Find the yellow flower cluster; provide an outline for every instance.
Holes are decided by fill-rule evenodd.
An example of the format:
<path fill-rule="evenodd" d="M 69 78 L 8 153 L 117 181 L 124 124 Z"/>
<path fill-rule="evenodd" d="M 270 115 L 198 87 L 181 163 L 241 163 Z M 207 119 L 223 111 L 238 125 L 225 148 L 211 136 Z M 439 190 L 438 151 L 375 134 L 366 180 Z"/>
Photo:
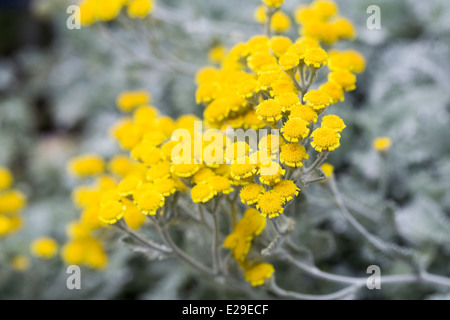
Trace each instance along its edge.
<path fill-rule="evenodd" d="M 23 219 L 20 213 L 26 204 L 26 196 L 20 191 L 12 187 L 14 183 L 14 176 L 8 168 L 0 166 L 0 237 L 9 235 L 19 230 L 23 223 Z"/>
<path fill-rule="evenodd" d="M 82 25 L 88 26 L 98 22 L 115 20 L 120 15 L 123 9 L 126 9 L 128 16 L 133 19 L 145 19 L 154 9 L 155 4 L 154 0 L 83 0 L 79 2 L 80 14 L 80 21 Z"/>
<path fill-rule="evenodd" d="M 354 36 L 354 27 L 343 18 L 337 16 L 337 5 L 331 1 L 316 0 L 310 5 L 299 8 L 296 12 L 296 21 L 301 24 L 301 36 L 293 40 L 286 36 L 257 35 L 228 49 L 221 46 L 214 47 L 207 56 L 214 65 L 202 68 L 196 75 L 196 102 L 203 107 L 203 120 L 192 114 L 183 115 L 176 119 L 160 114 L 157 108 L 151 105 L 151 94 L 144 90 L 122 92 L 117 98 L 117 108 L 124 114 L 111 129 L 111 135 L 126 154 L 117 156 L 108 161 L 92 154 L 75 157 L 69 164 L 69 171 L 80 178 L 95 177 L 94 184 L 77 188 L 74 192 L 74 202 L 83 212 L 81 218 L 69 226 L 68 233 L 71 240 L 62 251 L 67 262 L 81 261 L 95 266 L 102 265 L 106 256 L 98 255 L 93 258 L 89 250 L 82 246 L 87 243 L 97 253 L 104 252 L 92 244 L 94 231 L 122 220 L 132 229 L 139 228 L 145 221 L 146 216 L 165 215 L 182 195 L 200 206 L 205 203 L 208 211 L 224 198 L 231 202 L 240 199 L 246 210 L 241 216 L 238 212 L 234 218 L 242 217 L 223 243 L 244 271 L 245 279 L 255 286 L 261 284 L 275 272 L 272 265 L 248 258 L 248 254 L 255 237 L 263 231 L 267 218 L 274 219 L 284 212 L 285 206 L 300 193 L 299 182 L 323 162 L 327 154 L 340 146 L 341 131 L 347 126 L 339 116 L 328 113 L 331 105 L 344 101 L 345 92 L 355 89 L 356 75 L 365 69 L 365 61 L 362 55 L 353 50 L 326 49 L 325 45 Z M 264 0 L 264 5 L 256 11 L 255 18 L 265 24 L 269 11 L 272 22 L 283 3 L 279 0 Z M 228 129 L 266 129 L 266 135 L 258 131 L 256 145 L 228 136 Z M 317 159 L 311 166 L 306 168 L 306 162 L 315 152 Z M 330 175 L 333 170 L 322 165 L 323 171 Z M 316 79 L 326 79 L 322 84 L 316 83 Z"/>

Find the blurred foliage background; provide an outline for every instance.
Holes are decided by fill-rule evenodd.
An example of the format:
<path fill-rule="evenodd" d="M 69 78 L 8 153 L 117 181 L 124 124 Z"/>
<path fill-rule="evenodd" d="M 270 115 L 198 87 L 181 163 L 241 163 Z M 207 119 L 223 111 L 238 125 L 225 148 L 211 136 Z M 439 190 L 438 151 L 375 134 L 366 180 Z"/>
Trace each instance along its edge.
<path fill-rule="evenodd" d="M 79 215 L 71 201 L 71 191 L 76 182 L 66 172 L 67 161 L 74 155 L 95 151 L 106 157 L 114 155 L 119 149 L 108 135 L 109 128 L 120 116 L 115 105 L 115 97 L 124 89 L 145 88 L 153 94 L 153 104 L 165 114 L 175 117 L 185 113 L 201 115 L 202 109 L 195 104 L 195 71 L 208 64 L 207 51 L 216 44 L 231 45 L 263 32 L 252 15 L 260 0 L 245 1 L 159 0 L 149 32 L 162 51 L 150 51 L 148 46 L 117 22 L 107 26 L 122 43 L 111 41 L 110 34 L 97 27 L 69 30 L 66 26 L 68 2 L 55 0 L 13 1 L 1 0 L 0 8 L 0 164 L 9 167 L 15 175 L 16 186 L 28 196 L 28 205 L 24 212 L 24 226 L 20 232 L 0 241 L 0 299 L 154 299 L 251 298 L 205 283 L 185 266 L 175 261 L 150 262 L 143 256 L 131 253 L 113 238 L 109 243 L 110 263 L 103 272 L 82 269 L 82 290 L 68 290 L 66 269 L 60 259 L 43 261 L 29 255 L 29 244 L 35 237 L 52 236 L 62 245 L 66 239 L 65 225 Z M 447 86 L 450 81 L 450 4 L 445 0 L 416 1 L 410 0 L 337 0 L 341 13 L 355 23 L 359 38 L 350 46 L 363 53 L 367 61 L 367 70 L 358 77 L 357 89 L 349 94 L 335 109 L 348 125 L 342 135 L 342 147 L 330 156 L 341 191 L 368 229 L 382 238 L 401 245 L 412 246 L 420 253 L 423 264 L 436 274 L 450 276 L 450 145 L 449 141 L 450 93 Z M 368 264 L 379 264 L 383 274 L 402 272 L 405 267 L 388 259 L 362 241 L 356 233 L 339 218 L 334 205 L 319 186 L 311 187 L 297 220 L 299 241 L 320 267 L 341 274 L 364 276 Z M 360 298 L 401 299 L 449 298 L 448 292 L 418 285 L 387 286 L 361 294 Z M 288 287 L 293 278 L 304 292 L 329 290 L 325 282 L 320 288 L 314 280 L 284 266 L 277 266 L 277 278 Z M 376 136 L 390 136 L 393 142 L 385 169 L 382 165 L 379 155 L 371 146 Z M 369 30 L 365 24 L 369 14 L 365 11 L 372 3 L 381 7 L 381 30 Z M 14 269 L 10 264 L 15 255 L 30 256 L 30 266 L 24 271 Z M 286 0 L 284 11 L 291 15 L 302 0 Z M 380 191 L 379 177 L 385 175 L 388 179 L 384 189 Z M 140 64 L 131 59 L 127 47 L 140 59 Z M 294 24 L 289 33 L 295 38 L 297 31 Z M 272 298 L 264 293 L 255 297 Z M 380 192 L 386 196 L 380 202 Z"/>

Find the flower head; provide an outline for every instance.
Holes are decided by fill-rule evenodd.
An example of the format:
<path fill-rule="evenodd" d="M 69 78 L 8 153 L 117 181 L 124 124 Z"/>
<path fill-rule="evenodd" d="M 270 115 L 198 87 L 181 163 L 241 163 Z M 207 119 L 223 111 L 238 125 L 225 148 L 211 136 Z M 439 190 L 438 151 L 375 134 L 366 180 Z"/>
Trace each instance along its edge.
<path fill-rule="evenodd" d="M 321 90 L 317 89 L 318 90 L 311 90 L 304 95 L 303 100 L 305 102 L 315 110 L 321 110 L 330 105 L 332 101 L 331 97 L 325 92 Z"/>
<path fill-rule="evenodd" d="M 328 151 L 332 151 L 336 149 L 340 146 L 340 137 L 341 137 L 340 133 L 333 129 L 326 127 L 320 127 L 313 131 L 311 135 L 313 139 L 311 145 L 315 150 L 319 152 Z"/>
<path fill-rule="evenodd" d="M 225 177 L 217 175 L 210 177 L 206 179 L 206 183 L 211 187 L 215 195 L 216 194 L 228 194 L 234 190 L 231 186 L 231 184 L 229 179 Z"/>
<path fill-rule="evenodd" d="M 31 245 L 30 249 L 32 254 L 37 257 L 45 259 L 50 259 L 53 257 L 57 254 L 58 246 L 57 242 L 53 239 L 49 237 L 42 237 L 35 239 L 31 244 Z"/>
<path fill-rule="evenodd" d="M 335 115 L 326 115 L 322 117 L 322 122 L 321 126 L 323 127 L 327 127 L 336 130 L 337 132 L 341 132 L 346 126 L 344 122 L 339 116 Z"/>
<path fill-rule="evenodd" d="M 165 199 L 163 195 L 154 188 L 149 188 L 143 192 L 139 194 L 139 196 L 134 198 L 136 206 L 146 215 L 155 215 L 158 210 L 163 207 L 165 203 Z"/>
<path fill-rule="evenodd" d="M 153 0 L 131 0 L 128 4 L 128 15 L 130 18 L 139 19 L 143 19 L 149 15 L 154 9 L 155 4 Z"/>
<path fill-rule="evenodd" d="M 100 207 L 99 212 L 99 219 L 103 222 L 107 224 L 113 224 L 120 220 L 123 216 L 125 208 L 121 201 L 115 200 L 105 201 L 104 204 Z"/>
<path fill-rule="evenodd" d="M 13 177 L 9 169 L 0 166 L 0 190 L 8 189 L 12 184 L 13 182 Z"/>
<path fill-rule="evenodd" d="M 297 196 L 300 190 L 293 181 L 289 180 L 282 180 L 275 185 L 274 186 L 272 190 L 277 193 L 282 197 L 283 201 L 283 202 L 287 202 L 293 199 L 294 196 Z"/>
<path fill-rule="evenodd" d="M 307 122 L 308 124 L 312 122 L 317 122 L 317 120 L 318 116 L 316 111 L 310 106 L 306 105 L 300 105 L 298 106 L 294 106 L 291 110 L 291 111 L 289 115 L 289 119 L 295 118 L 299 118 Z"/>
<path fill-rule="evenodd" d="M 191 197 L 193 202 L 196 203 L 205 203 L 212 199 L 214 197 L 215 193 L 211 186 L 204 182 L 196 185 L 191 189 Z"/>
<path fill-rule="evenodd" d="M 120 94 L 117 98 L 117 106 L 121 111 L 125 112 L 129 112 L 140 106 L 148 104 L 151 100 L 151 95 L 147 91 L 143 90 L 136 90 L 132 91 L 125 91 Z"/>
<path fill-rule="evenodd" d="M 312 47 L 314 48 L 307 49 L 304 56 L 304 61 L 308 66 L 312 66 L 315 68 L 319 68 L 323 66 L 328 64 L 328 57 L 326 51 L 319 47 Z"/>
<path fill-rule="evenodd" d="M 260 198 L 256 206 L 256 208 L 260 211 L 263 216 L 271 218 L 279 216 L 283 211 L 283 199 L 281 195 L 273 191 L 268 191 L 263 194 Z"/>
<path fill-rule="evenodd" d="M 355 89 L 356 87 L 355 82 L 356 84 L 356 77 L 353 73 L 346 69 L 339 69 L 333 71 L 328 74 L 328 80 L 337 84 L 343 88 L 343 90 L 347 91 L 351 91 Z"/>
<path fill-rule="evenodd" d="M 287 141 L 292 142 L 297 142 L 307 137 L 310 131 L 308 127 L 309 123 L 304 120 L 300 118 L 289 118 L 285 123 L 281 130 L 283 136 Z"/>
<path fill-rule="evenodd" d="M 391 147 L 392 143 L 392 139 L 388 137 L 376 137 L 378 138 L 374 139 L 372 145 L 375 150 L 382 152 L 386 151 Z"/>
<path fill-rule="evenodd" d="M 309 154 L 306 153 L 306 150 L 304 146 L 298 143 L 290 143 L 283 145 L 281 148 L 280 157 L 280 161 L 286 165 L 290 167 L 299 167 L 303 166 L 303 160 L 309 158 Z"/>
<path fill-rule="evenodd" d="M 99 174 L 103 172 L 105 168 L 105 163 L 103 159 L 99 156 L 95 154 L 85 154 L 71 159 L 68 165 L 69 171 L 74 175 L 80 177 L 87 177 Z"/>
<path fill-rule="evenodd" d="M 268 263 L 257 262 L 257 263 L 252 264 L 245 267 L 244 272 L 244 276 L 247 282 L 248 281 L 252 286 L 256 286 L 263 285 L 265 281 L 265 280 L 271 277 L 275 270 L 273 266 L 274 265 L 272 265 Z"/>
<path fill-rule="evenodd" d="M 251 205 L 257 203 L 259 199 L 265 191 L 263 186 L 259 184 L 255 183 L 250 183 L 243 187 L 240 192 L 240 196 L 241 200 L 244 204 Z"/>

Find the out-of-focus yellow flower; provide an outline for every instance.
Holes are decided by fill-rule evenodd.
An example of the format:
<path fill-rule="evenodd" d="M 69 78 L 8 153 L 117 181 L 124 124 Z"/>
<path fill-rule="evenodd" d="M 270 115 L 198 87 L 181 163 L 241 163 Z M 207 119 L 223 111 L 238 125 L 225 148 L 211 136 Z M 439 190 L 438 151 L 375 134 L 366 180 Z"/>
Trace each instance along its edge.
<path fill-rule="evenodd" d="M 143 19 L 153 12 L 155 5 L 155 1 L 153 0 L 130 0 L 128 4 L 127 12 L 129 17 L 135 19 Z"/>
<path fill-rule="evenodd" d="M 69 172 L 78 177 L 82 178 L 97 175 L 104 172 L 105 166 L 105 161 L 99 156 L 95 154 L 85 154 L 73 158 L 70 160 L 68 166 Z"/>
<path fill-rule="evenodd" d="M 58 251 L 58 243 L 53 239 L 49 237 L 41 237 L 36 239 L 31 243 L 30 248 L 32 254 L 37 257 L 44 259 L 50 259 L 54 257 L 57 253 Z"/>
<path fill-rule="evenodd" d="M 373 141 L 372 145 L 374 149 L 381 152 L 385 152 L 386 151 L 391 147 L 392 143 L 392 139 L 389 137 L 384 136 L 382 137 L 378 137 L 375 139 Z"/>
<path fill-rule="evenodd" d="M 129 112 L 140 106 L 146 105 L 151 102 L 152 97 L 147 91 L 143 90 L 136 90 L 132 91 L 125 91 L 118 95 L 116 103 L 119 109 L 124 112 Z"/>
<path fill-rule="evenodd" d="M 0 166 L 0 190 L 8 189 L 12 184 L 13 182 L 13 177 L 9 169 Z"/>
<path fill-rule="evenodd" d="M 253 264 L 247 265 L 245 265 L 244 270 L 244 276 L 247 282 L 248 281 L 252 286 L 256 286 L 263 285 L 266 279 L 268 279 L 272 276 L 275 271 L 274 266 L 268 263 L 258 262 Z"/>
<path fill-rule="evenodd" d="M 215 64 L 219 64 L 225 57 L 226 55 L 227 49 L 225 46 L 221 45 L 217 45 L 213 47 L 208 51 L 208 60 L 213 63 Z"/>

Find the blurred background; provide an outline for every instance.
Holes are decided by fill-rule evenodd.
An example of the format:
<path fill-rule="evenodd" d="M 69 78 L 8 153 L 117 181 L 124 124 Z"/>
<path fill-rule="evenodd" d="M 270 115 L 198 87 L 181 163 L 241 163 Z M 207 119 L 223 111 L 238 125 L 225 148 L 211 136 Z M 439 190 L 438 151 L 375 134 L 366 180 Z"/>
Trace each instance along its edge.
<path fill-rule="evenodd" d="M 260 0 L 242 1 L 158 0 L 151 32 L 155 42 L 160 44 L 163 52 L 151 52 L 147 46 L 118 23 L 112 22 L 102 28 L 93 27 L 71 30 L 66 27 L 68 1 L 52 0 L 0 0 L 0 165 L 10 168 L 15 176 L 16 186 L 27 195 L 28 204 L 23 213 L 24 225 L 20 231 L 8 238 L 0 238 L 0 299 L 162 299 L 243 298 L 204 283 L 184 266 L 173 261 L 149 262 L 139 254 L 131 254 L 118 243 L 110 243 L 110 263 L 103 272 L 83 269 L 83 290 L 68 290 L 65 285 L 67 277 L 65 266 L 60 259 L 40 260 L 30 256 L 29 245 L 36 237 L 49 236 L 64 244 L 66 224 L 80 215 L 71 202 L 71 191 L 76 183 L 65 171 L 69 158 L 86 152 L 97 152 L 106 157 L 116 154 L 119 148 L 108 135 L 109 129 L 120 116 L 115 104 L 116 96 L 123 90 L 145 88 L 153 94 L 153 104 L 164 114 L 176 117 L 186 113 L 202 114 L 202 109 L 195 104 L 195 71 L 208 64 L 207 51 L 219 43 L 229 47 L 263 31 L 252 15 Z M 356 205 L 370 208 L 371 215 L 358 216 L 370 230 L 385 239 L 416 248 L 431 272 L 450 276 L 450 145 L 449 141 L 450 93 L 450 3 L 446 0 L 415 1 L 411 0 L 337 0 L 341 14 L 354 22 L 359 38 L 346 46 L 360 51 L 366 57 L 367 70 L 358 76 L 357 89 L 346 94 L 346 99 L 335 108 L 347 125 L 342 135 L 341 148 L 330 156 L 341 190 Z M 402 266 L 388 260 L 358 241 L 358 236 L 341 224 L 333 207 L 313 188 L 312 193 L 316 201 L 301 220 L 306 231 L 311 225 L 315 231 L 302 233 L 299 240 L 313 253 L 317 264 L 338 273 L 363 275 L 369 264 L 381 264 L 383 272 L 402 272 Z M 390 287 L 362 298 L 403 299 L 450 298 L 450 294 L 425 287 Z M 380 202 L 377 193 L 378 178 L 382 169 L 379 154 L 371 148 L 373 139 L 379 136 L 389 136 L 394 142 L 388 156 L 388 181 L 385 201 Z M 366 24 L 370 14 L 365 10 L 374 3 L 381 8 L 381 30 L 370 30 Z M 293 277 L 303 283 L 299 289 L 314 291 L 313 281 L 295 270 L 285 270 L 284 283 Z M 10 265 L 16 255 L 29 256 L 30 264 L 26 270 L 18 270 Z M 305 1 L 286 0 L 284 11 L 292 17 L 294 8 Z M 288 35 L 298 36 L 294 21 Z M 134 48 L 131 53 L 142 61 L 131 60 L 127 48 Z M 113 38 L 103 28 L 113 30 Z M 171 61 L 168 65 L 161 56 Z"/>

